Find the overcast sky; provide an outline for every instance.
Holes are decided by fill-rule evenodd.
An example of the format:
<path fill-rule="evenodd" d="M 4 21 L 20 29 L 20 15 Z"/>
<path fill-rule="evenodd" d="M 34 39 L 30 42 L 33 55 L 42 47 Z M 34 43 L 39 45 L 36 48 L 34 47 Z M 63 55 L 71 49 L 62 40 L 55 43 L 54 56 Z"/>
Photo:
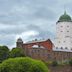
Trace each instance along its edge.
<path fill-rule="evenodd" d="M 67 13 L 70 15 L 72 15 L 72 0 L 0 0 L 0 45 L 6 45 L 10 47 L 16 46 L 15 45 L 16 40 L 18 37 L 22 37 L 22 38 L 24 42 L 32 40 L 36 38 L 40 39 L 49 38 L 52 40 L 54 39 L 56 31 L 56 23 L 60 16 L 61 15 L 63 14 L 65 9 L 66 9 Z"/>

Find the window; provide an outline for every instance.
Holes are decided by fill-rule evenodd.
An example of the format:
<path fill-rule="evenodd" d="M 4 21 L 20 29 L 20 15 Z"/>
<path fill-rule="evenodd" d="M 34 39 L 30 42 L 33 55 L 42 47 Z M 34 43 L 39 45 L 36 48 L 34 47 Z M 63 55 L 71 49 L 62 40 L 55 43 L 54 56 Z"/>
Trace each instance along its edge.
<path fill-rule="evenodd" d="M 67 32 L 69 32 L 68 30 Z"/>
<path fill-rule="evenodd" d="M 64 42 L 65 44 L 65 41 Z"/>
<path fill-rule="evenodd" d="M 40 51 L 39 49 L 38 52 Z"/>
<path fill-rule="evenodd" d="M 66 46 L 65 49 L 68 49 Z"/>
<path fill-rule="evenodd" d="M 62 30 L 61 32 L 63 32 Z"/>
<path fill-rule="evenodd" d="M 60 44 L 60 41 L 59 42 Z"/>
<path fill-rule="evenodd" d="M 36 51 L 32 50 L 32 54 L 33 53 Z"/>
<path fill-rule="evenodd" d="M 50 54 L 48 54 L 48 58 L 51 58 Z"/>
<path fill-rule="evenodd" d="M 67 27 L 69 27 L 68 25 Z"/>
<path fill-rule="evenodd" d="M 58 47 L 55 48 L 58 49 Z"/>
<path fill-rule="evenodd" d="M 63 49 L 63 47 L 60 48 Z"/>
<path fill-rule="evenodd" d="M 67 37 L 71 37 L 69 36 L 64 36 Z"/>
<path fill-rule="evenodd" d="M 61 27 L 63 27 L 62 25 Z"/>

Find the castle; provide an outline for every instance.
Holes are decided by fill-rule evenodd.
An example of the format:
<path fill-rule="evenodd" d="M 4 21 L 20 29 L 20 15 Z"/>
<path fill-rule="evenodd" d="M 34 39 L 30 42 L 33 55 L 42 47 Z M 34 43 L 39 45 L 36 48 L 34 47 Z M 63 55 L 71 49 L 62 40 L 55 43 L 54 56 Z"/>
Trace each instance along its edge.
<path fill-rule="evenodd" d="M 54 45 L 50 39 L 44 40 L 40 40 L 40 41 L 36 39 L 35 40 L 31 42 L 23 43 L 22 39 L 20 38 L 18 39 L 16 43 L 16 47 L 22 48 L 25 53 L 25 55 L 35 59 L 39 59 L 43 61 L 50 61 L 48 60 L 53 61 L 53 60 L 62 61 L 66 61 L 70 59 L 71 57 L 72 59 L 72 22 L 71 18 L 66 12 L 66 10 L 63 15 L 62 14 L 56 24 L 56 37 Z"/>

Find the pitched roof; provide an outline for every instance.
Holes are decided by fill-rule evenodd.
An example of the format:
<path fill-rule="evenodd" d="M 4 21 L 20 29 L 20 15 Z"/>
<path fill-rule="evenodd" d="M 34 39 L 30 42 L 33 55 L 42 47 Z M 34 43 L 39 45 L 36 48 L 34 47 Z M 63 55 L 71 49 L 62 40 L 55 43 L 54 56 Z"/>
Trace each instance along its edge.
<path fill-rule="evenodd" d="M 36 45 L 41 46 L 50 50 L 52 50 L 53 46 L 53 44 L 51 40 L 49 39 L 45 40 L 37 41 L 28 42 L 23 44 L 23 47 L 28 48 L 32 48 L 32 46 Z"/>

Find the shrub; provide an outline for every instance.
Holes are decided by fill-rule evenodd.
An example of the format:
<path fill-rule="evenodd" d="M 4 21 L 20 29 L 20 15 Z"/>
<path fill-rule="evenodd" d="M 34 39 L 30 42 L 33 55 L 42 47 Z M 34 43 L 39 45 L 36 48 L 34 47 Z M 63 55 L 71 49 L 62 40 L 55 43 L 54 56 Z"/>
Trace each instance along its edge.
<path fill-rule="evenodd" d="M 53 61 L 52 64 L 52 66 L 58 66 L 58 62 L 57 61 Z"/>
<path fill-rule="evenodd" d="M 43 62 L 26 57 L 24 58 L 20 57 L 22 58 L 12 58 L 5 61 L 0 65 L 0 72 L 49 72 L 48 69 Z"/>

